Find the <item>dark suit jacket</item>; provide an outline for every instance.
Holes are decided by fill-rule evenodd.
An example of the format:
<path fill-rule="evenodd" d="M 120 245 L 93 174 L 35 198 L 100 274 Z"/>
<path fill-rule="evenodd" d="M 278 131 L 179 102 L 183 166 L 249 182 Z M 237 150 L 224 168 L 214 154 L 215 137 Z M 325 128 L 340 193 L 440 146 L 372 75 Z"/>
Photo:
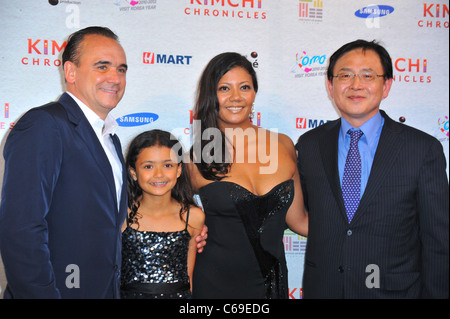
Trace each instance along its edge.
<path fill-rule="evenodd" d="M 111 165 L 100 143 L 88 121 L 75 101 L 65 92 L 58 101 L 30 110 L 19 120 L 10 133 L 4 149 L 5 167 L 0 214 L 0 247 L 8 283 L 4 298 L 118 298 L 121 259 L 121 227 L 127 212 L 126 186 L 122 191 L 119 211 Z M 117 136 L 113 136 L 114 145 L 124 166 L 122 152 Z M 79 288 L 73 286 L 79 283 Z"/>
<path fill-rule="evenodd" d="M 306 206 L 309 211 L 309 230 L 305 260 L 303 283 L 303 294 L 305 298 L 449 298 L 449 190 L 446 172 L 446 162 L 440 141 L 418 130 L 393 121 L 381 110 L 385 120 L 367 186 L 355 215 L 349 225 L 346 216 L 338 172 L 338 137 L 340 126 L 340 119 L 325 124 L 302 135 L 296 145 L 298 153 L 298 165 Z M 376 282 L 380 284 L 379 288 L 372 287 Z"/>

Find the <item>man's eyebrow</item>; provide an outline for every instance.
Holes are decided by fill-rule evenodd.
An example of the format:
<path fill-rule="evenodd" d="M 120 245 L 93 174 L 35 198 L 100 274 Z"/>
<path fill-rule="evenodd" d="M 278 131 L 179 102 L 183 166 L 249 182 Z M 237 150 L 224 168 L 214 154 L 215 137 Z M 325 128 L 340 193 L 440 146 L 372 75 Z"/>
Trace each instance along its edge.
<path fill-rule="evenodd" d="M 360 71 L 365 72 L 374 72 L 374 70 L 373 69 L 369 67 L 370 68 L 364 68 L 360 69 Z M 338 70 L 341 71 L 346 71 L 353 72 L 353 69 L 348 67 L 344 67 Z"/>
<path fill-rule="evenodd" d="M 99 61 L 94 64 L 95 66 L 99 65 L 103 65 L 105 64 L 109 65 L 113 64 L 109 61 L 105 61 L 101 60 Z"/>
<path fill-rule="evenodd" d="M 105 61 L 101 60 L 97 62 L 93 65 L 95 66 L 102 65 L 111 65 L 113 64 L 109 61 Z M 126 64 L 121 64 L 120 67 L 127 69 L 128 69 L 128 65 Z"/>

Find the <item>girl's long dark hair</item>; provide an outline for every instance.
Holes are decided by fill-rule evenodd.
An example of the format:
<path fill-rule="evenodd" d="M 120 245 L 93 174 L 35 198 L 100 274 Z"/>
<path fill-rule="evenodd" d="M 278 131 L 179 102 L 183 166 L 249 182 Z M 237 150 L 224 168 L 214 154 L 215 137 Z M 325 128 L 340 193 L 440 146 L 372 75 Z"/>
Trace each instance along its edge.
<path fill-rule="evenodd" d="M 248 71 L 252 78 L 255 92 L 259 89 L 255 70 L 250 62 L 245 57 L 238 53 L 232 52 L 227 52 L 218 55 L 211 60 L 205 68 L 201 76 L 198 84 L 196 101 L 194 109 L 194 116 L 195 120 L 199 120 L 201 124 L 201 128 L 199 132 L 194 132 L 194 143 L 200 143 L 200 147 L 192 147 L 190 153 L 191 159 L 197 166 L 200 172 L 205 179 L 212 180 L 221 180 L 229 171 L 231 164 L 227 157 L 227 149 L 226 145 L 227 141 L 224 132 L 220 131 L 218 124 L 219 104 L 217 97 L 217 87 L 220 80 L 228 71 L 235 67 L 241 67 Z M 210 159 L 214 158 L 214 150 L 220 148 L 222 153 L 221 160 L 204 161 L 204 148 L 214 141 L 215 145 L 208 154 Z M 203 133 L 207 128 L 215 128 L 221 132 L 221 141 L 207 139 L 211 136 L 204 136 Z"/>
<path fill-rule="evenodd" d="M 129 224 L 136 223 L 139 227 L 138 219 L 139 199 L 142 194 L 142 190 L 137 181 L 135 181 L 131 175 L 130 168 L 136 170 L 136 161 L 138 156 L 143 149 L 153 146 L 161 146 L 171 148 L 175 153 L 179 160 L 178 165 L 182 165 L 182 160 L 184 152 L 180 141 L 170 133 L 166 131 L 156 129 L 141 133 L 132 140 L 129 145 L 126 157 L 127 177 L 128 208 L 131 210 L 128 219 Z M 181 174 L 171 192 L 171 196 L 181 204 L 180 215 L 180 219 L 184 211 L 187 211 L 190 205 L 197 206 L 193 199 L 194 192 L 190 182 L 187 168 L 182 168 Z"/>

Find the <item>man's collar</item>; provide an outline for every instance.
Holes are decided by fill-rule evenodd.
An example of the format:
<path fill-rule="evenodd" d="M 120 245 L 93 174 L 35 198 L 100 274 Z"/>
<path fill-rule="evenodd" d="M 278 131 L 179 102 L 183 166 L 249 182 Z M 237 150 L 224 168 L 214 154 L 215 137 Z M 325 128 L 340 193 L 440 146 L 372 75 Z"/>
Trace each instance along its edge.
<path fill-rule="evenodd" d="M 104 121 L 90 108 L 79 99 L 75 95 L 70 92 L 67 92 L 75 101 L 78 105 L 89 122 L 93 128 L 100 128 L 103 135 L 110 134 L 114 135 L 117 128 L 118 124 L 109 112 L 107 116 Z"/>
<path fill-rule="evenodd" d="M 384 119 L 379 111 L 371 118 L 358 128 L 363 131 L 364 135 L 368 141 L 369 142 L 374 140 L 378 131 L 379 127 L 384 124 Z M 341 119 L 341 133 L 344 138 L 348 130 L 353 128 L 342 116 Z"/>

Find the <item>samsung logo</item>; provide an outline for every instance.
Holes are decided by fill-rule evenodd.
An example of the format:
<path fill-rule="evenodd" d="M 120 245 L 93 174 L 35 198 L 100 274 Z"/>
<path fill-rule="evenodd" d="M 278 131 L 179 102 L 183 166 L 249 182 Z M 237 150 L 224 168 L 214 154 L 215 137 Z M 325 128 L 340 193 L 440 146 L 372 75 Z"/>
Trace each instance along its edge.
<path fill-rule="evenodd" d="M 391 14 L 394 10 L 394 8 L 390 6 L 382 5 L 374 5 L 366 7 L 365 7 L 356 11 L 355 15 L 360 18 L 377 18 L 385 16 Z"/>
<path fill-rule="evenodd" d="M 152 113 L 133 113 L 135 114 L 131 114 L 123 116 L 122 116 L 117 119 L 116 120 L 119 125 L 119 126 L 126 127 L 131 127 L 144 125 L 152 123 L 158 119 L 160 117 L 156 114 Z"/>

